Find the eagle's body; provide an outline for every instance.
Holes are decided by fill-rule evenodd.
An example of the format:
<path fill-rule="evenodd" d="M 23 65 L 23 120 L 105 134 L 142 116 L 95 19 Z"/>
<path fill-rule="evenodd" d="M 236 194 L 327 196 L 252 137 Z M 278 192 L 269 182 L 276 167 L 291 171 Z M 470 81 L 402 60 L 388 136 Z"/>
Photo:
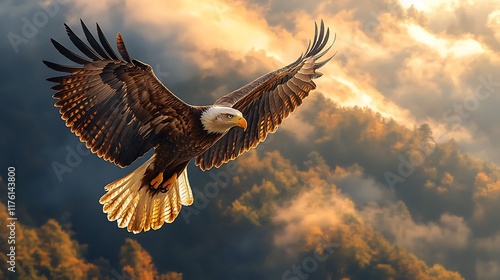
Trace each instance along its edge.
<path fill-rule="evenodd" d="M 195 158 L 201 155 L 220 139 L 224 135 L 219 133 L 209 133 L 203 129 L 203 125 L 201 122 L 201 115 L 206 108 L 200 107 L 192 107 L 189 113 L 183 115 L 183 118 L 186 119 L 185 125 L 178 136 L 172 137 L 165 136 L 155 150 L 156 156 L 154 163 L 147 169 L 142 181 L 144 185 L 148 184 L 161 173 L 162 180 L 159 184 L 163 183 L 173 176 L 180 176 L 191 159 Z"/>
<path fill-rule="evenodd" d="M 206 170 L 231 160 L 265 140 L 267 134 L 275 132 L 284 119 L 295 109 L 315 86 L 313 79 L 322 75 L 315 71 L 329 61 L 317 62 L 329 49 L 319 53 L 325 48 L 330 32 L 325 30 L 322 21 L 320 32 L 316 29 L 314 40 L 304 55 L 288 66 L 269 73 L 242 87 L 218 99 L 211 106 L 193 106 L 185 103 L 166 88 L 155 76 L 150 66 L 129 56 L 120 34 L 117 35 L 117 45 L 121 60 L 115 53 L 97 24 L 99 43 L 82 22 L 82 27 L 89 46 L 85 43 L 66 26 L 71 41 L 86 57 L 77 54 L 67 49 L 56 41 L 52 41 L 57 50 L 66 57 L 81 66 L 66 66 L 44 61 L 47 66 L 57 71 L 69 73 L 68 75 L 47 79 L 58 84 L 51 88 L 56 91 L 54 97 L 67 126 L 97 155 L 122 167 L 127 166 L 153 148 L 155 152 L 152 157 L 128 175 L 105 186 L 107 192 L 100 200 L 109 220 L 117 220 L 119 227 L 125 227 L 134 233 L 160 228 L 164 222 L 173 222 L 179 213 L 182 205 L 191 205 L 194 200 L 187 176 L 187 164 L 194 158 L 201 169 Z"/>

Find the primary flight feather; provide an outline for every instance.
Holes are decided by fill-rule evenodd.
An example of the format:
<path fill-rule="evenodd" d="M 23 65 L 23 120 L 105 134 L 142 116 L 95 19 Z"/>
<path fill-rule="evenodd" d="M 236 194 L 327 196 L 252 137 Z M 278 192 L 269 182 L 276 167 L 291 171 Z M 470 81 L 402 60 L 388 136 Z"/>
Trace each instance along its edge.
<path fill-rule="evenodd" d="M 115 38 L 120 58 L 114 51 L 97 23 L 97 40 L 81 20 L 82 28 L 88 44 L 81 39 L 65 24 L 66 30 L 71 41 L 83 55 L 75 53 L 52 39 L 53 45 L 59 52 L 78 66 L 69 66 L 43 61 L 49 68 L 68 74 L 47 79 L 57 84 L 51 88 L 56 92 L 53 96 L 67 125 L 93 153 L 121 167 L 127 166 L 153 148 L 153 156 L 131 173 L 105 186 L 106 193 L 99 200 L 110 221 L 117 221 L 118 225 L 134 233 L 160 228 L 165 222 L 172 223 L 183 207 L 191 205 L 194 199 L 187 175 L 187 165 L 191 159 L 196 158 L 195 162 L 203 171 L 218 166 L 235 158 L 264 141 L 268 133 L 274 133 L 283 120 L 288 117 L 316 85 L 312 80 L 321 76 L 316 70 L 328 62 L 331 58 L 318 62 L 320 58 L 327 53 L 333 44 L 325 49 L 329 39 L 329 30 L 321 20 L 320 29 L 315 24 L 315 34 L 305 53 L 289 65 L 265 75 L 242 87 L 216 100 L 212 106 L 193 106 L 184 102 L 172 93 L 154 74 L 150 66 L 130 57 L 120 34 Z"/>

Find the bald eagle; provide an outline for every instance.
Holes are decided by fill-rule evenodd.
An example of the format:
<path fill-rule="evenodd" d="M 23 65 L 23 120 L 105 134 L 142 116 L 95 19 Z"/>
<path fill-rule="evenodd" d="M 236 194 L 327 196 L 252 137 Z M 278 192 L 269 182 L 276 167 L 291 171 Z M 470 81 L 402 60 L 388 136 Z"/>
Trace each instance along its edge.
<path fill-rule="evenodd" d="M 45 65 L 56 71 L 67 73 L 47 80 L 56 84 L 51 89 L 55 91 L 56 106 L 66 124 L 93 153 L 121 167 L 127 166 L 153 148 L 153 156 L 131 173 L 105 186 L 106 193 L 99 200 L 110 221 L 117 221 L 119 227 L 134 233 L 159 229 L 165 222 L 170 223 L 176 219 L 182 207 L 191 205 L 194 200 L 187 173 L 187 165 L 194 157 L 197 166 L 204 170 L 219 166 L 237 157 L 265 140 L 268 133 L 274 133 L 285 118 L 299 106 L 312 89 L 317 88 L 313 80 L 321 76 L 316 70 L 326 64 L 333 56 L 321 62 L 317 61 L 327 53 L 335 41 L 325 50 L 330 34 L 321 20 L 320 29 L 315 23 L 315 34 L 305 53 L 294 62 L 282 68 L 264 75 L 250 83 L 216 100 L 212 106 L 193 106 L 184 102 L 175 95 L 155 76 L 150 65 L 130 57 L 120 34 L 115 37 L 120 58 L 111 47 L 97 23 L 98 42 L 82 20 L 81 25 L 88 44 L 81 39 L 65 24 L 66 31 L 71 41 L 83 55 L 71 51 L 53 39 L 52 43 L 58 52 L 79 66 L 69 66 L 43 61 Z"/>

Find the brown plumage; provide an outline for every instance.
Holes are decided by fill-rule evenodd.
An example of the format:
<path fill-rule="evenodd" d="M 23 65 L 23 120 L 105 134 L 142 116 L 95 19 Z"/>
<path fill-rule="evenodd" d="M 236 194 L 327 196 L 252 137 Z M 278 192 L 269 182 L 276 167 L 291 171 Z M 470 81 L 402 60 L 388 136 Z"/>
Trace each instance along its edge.
<path fill-rule="evenodd" d="M 66 25 L 66 30 L 71 41 L 84 56 L 74 53 L 52 39 L 53 44 L 60 53 L 80 66 L 67 66 L 43 61 L 51 69 L 69 74 L 47 79 L 57 84 L 51 88 L 57 92 L 53 95 L 65 123 L 93 153 L 122 167 L 127 166 L 153 148 L 155 152 L 151 158 L 130 174 L 105 186 L 106 193 L 100 200 L 110 221 L 117 220 L 119 227 L 125 227 L 134 233 L 160 228 L 164 222 L 173 222 L 183 206 L 191 205 L 194 199 L 189 184 L 186 167 L 191 159 L 196 158 L 195 162 L 203 171 L 231 160 L 265 140 L 268 133 L 274 133 L 282 122 L 316 86 L 312 79 L 322 76 L 316 71 L 332 58 L 317 62 L 332 46 L 325 49 L 330 33 L 321 20 L 320 31 L 315 25 L 315 35 L 306 52 L 290 65 L 269 73 L 242 87 L 220 98 L 211 106 L 194 106 L 187 104 L 177 97 L 158 80 L 150 66 L 130 57 L 120 34 L 116 38 L 117 48 L 121 58 L 114 52 L 97 24 L 98 42 L 82 21 L 81 25 L 88 44 L 83 41 Z"/>

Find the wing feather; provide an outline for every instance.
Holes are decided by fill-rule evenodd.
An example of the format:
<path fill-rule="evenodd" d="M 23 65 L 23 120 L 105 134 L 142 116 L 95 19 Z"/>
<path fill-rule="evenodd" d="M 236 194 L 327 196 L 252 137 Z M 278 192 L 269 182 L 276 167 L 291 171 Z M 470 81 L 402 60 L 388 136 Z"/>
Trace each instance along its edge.
<path fill-rule="evenodd" d="M 127 63 L 132 63 L 127 50 L 123 41 L 122 37 L 120 33 L 118 33 L 116 39 L 117 43 L 117 47 L 124 61 L 129 62 Z"/>
<path fill-rule="evenodd" d="M 208 150 L 197 158 L 195 163 L 203 170 L 219 166 L 235 158 L 264 141 L 269 133 L 274 133 L 289 114 L 302 104 L 302 100 L 307 97 L 310 91 L 317 87 L 312 80 L 322 75 L 316 71 L 330 60 L 333 56 L 321 62 L 316 61 L 329 51 L 335 41 L 326 49 L 330 36 L 329 28 L 325 29 L 324 22 L 321 20 L 320 28 L 315 22 L 315 32 L 313 41 L 309 41 L 305 54 L 300 56 L 296 61 L 287 66 L 262 76 L 249 84 L 218 99 L 214 105 L 230 106 L 241 111 L 248 123 L 246 132 L 240 129 L 232 129 L 228 132 L 215 144 Z"/>
<path fill-rule="evenodd" d="M 270 110 L 273 112 L 279 112 L 275 114 L 270 114 L 273 120 L 273 126 L 271 132 L 275 132 L 281 122 L 281 112 L 283 108 L 282 105 L 281 99 L 278 95 L 273 95 L 268 98 L 270 102 Z"/>
<path fill-rule="evenodd" d="M 255 131 L 257 127 L 257 123 L 256 125 L 255 120 L 256 119 L 254 115 L 255 113 L 254 106 L 248 106 L 249 110 L 242 114 L 247 118 L 247 122 L 249 122 L 253 124 L 252 126 L 247 127 L 248 131 L 248 134 L 251 135 L 255 136 Z M 251 148 L 252 140 L 253 137 L 246 137 L 239 140 L 243 140 L 245 144 L 245 149 L 247 150 Z M 229 139 L 230 135 L 228 135 Z"/>
<path fill-rule="evenodd" d="M 69 66 L 65 65 L 61 65 L 46 61 L 43 61 L 47 67 L 48 67 L 56 71 L 62 72 L 73 73 L 78 71 L 82 69 L 81 67 Z"/>
<path fill-rule="evenodd" d="M 85 55 L 93 60 L 102 60 L 103 58 L 101 57 L 94 51 L 85 44 L 72 30 L 68 25 L 64 24 L 65 27 L 68 35 L 70 39 L 77 48 Z"/>
<path fill-rule="evenodd" d="M 70 73 L 67 75 L 46 79 L 57 84 L 50 88 L 57 92 L 52 96 L 56 99 L 55 106 L 60 108 L 60 112 L 67 125 L 87 146 L 93 153 L 120 166 L 126 166 L 152 148 L 159 144 L 161 139 L 181 134 L 179 123 L 186 122 L 178 117 L 189 112 L 192 107 L 178 98 L 163 85 L 154 74 L 150 66 L 139 61 L 131 59 L 120 34 L 117 35 L 117 48 L 123 59 L 118 58 L 97 24 L 97 29 L 100 45 L 81 20 L 82 28 L 89 45 L 82 40 L 65 24 L 66 30 L 72 43 L 82 52 L 84 56 L 74 53 L 56 41 L 52 40 L 55 47 L 62 55 L 80 65 L 76 66 L 69 66 L 43 61 L 47 66 L 56 71 Z"/>
<path fill-rule="evenodd" d="M 119 60 L 118 56 L 116 54 L 107 40 L 99 25 L 99 24 L 96 23 L 97 33 L 98 31 L 98 37 L 101 43 L 101 44 L 106 51 L 109 57 L 113 60 Z"/>
<path fill-rule="evenodd" d="M 78 64 L 82 64 L 91 63 L 91 60 L 88 59 L 73 52 L 69 50 L 53 39 L 51 39 L 51 41 L 55 48 L 62 54 L 67 58 L 72 61 Z"/>
<path fill-rule="evenodd" d="M 260 113 L 265 115 L 266 116 L 263 121 L 263 133 L 266 134 L 271 130 L 272 126 L 272 114 L 264 114 L 271 111 L 270 106 L 270 98 L 264 98 L 260 107 L 261 109 Z"/>
<path fill-rule="evenodd" d="M 111 60 L 111 58 L 103 49 L 99 44 L 95 38 L 84 23 L 83 20 L 80 20 L 81 24 L 83 30 L 87 40 L 91 46 L 99 55 L 105 59 Z"/>

